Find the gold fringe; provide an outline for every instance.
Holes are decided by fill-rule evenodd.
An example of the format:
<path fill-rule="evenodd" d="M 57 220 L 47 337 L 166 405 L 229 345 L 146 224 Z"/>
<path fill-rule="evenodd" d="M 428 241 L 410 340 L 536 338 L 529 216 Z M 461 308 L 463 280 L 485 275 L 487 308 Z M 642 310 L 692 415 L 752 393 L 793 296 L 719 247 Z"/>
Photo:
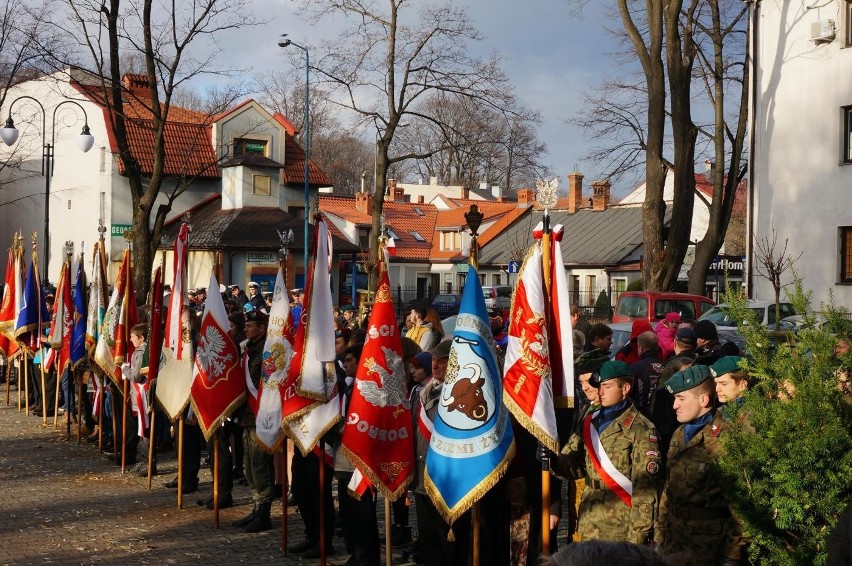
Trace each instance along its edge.
<path fill-rule="evenodd" d="M 326 434 L 330 430 L 340 421 L 341 417 L 338 412 L 338 416 L 334 419 L 306 445 L 303 445 L 297 435 L 293 433 L 287 422 L 288 429 L 284 429 L 284 433 L 293 441 L 295 446 L 300 450 L 303 456 L 307 456 L 317 444 L 320 438 Z M 282 422 L 282 428 L 284 425 Z"/>
<path fill-rule="evenodd" d="M 288 414 L 283 416 L 282 421 L 282 427 L 287 424 L 297 419 L 303 415 L 309 412 L 323 403 L 315 401 L 307 406 L 297 411 Z"/>
<path fill-rule="evenodd" d="M 520 408 L 512 397 L 503 389 L 503 403 L 518 422 L 544 446 L 552 452 L 559 453 L 559 444 L 558 439 L 551 438 L 543 429 Z"/>
<path fill-rule="evenodd" d="M 455 542 L 455 536 L 452 527 L 450 527 L 450 528 L 447 535 L 447 541 L 450 542 Z"/>
<path fill-rule="evenodd" d="M 196 416 L 197 421 L 204 435 L 205 440 L 209 441 L 216 428 L 241 404 L 245 401 L 246 393 L 244 392 L 239 395 L 236 400 L 230 403 L 222 413 L 213 422 L 206 426 L 202 418 L 202 414 L 198 409 L 198 407 L 194 399 L 191 399 L 193 410 Z"/>
<path fill-rule="evenodd" d="M 575 408 L 575 397 L 566 397 L 554 397 L 554 404 L 555 408 Z"/>
<path fill-rule="evenodd" d="M 379 477 L 361 458 L 345 445 L 341 444 L 339 448 L 355 467 L 359 469 L 364 476 L 368 478 L 376 489 L 387 499 L 392 502 L 396 501 L 401 495 L 405 494 L 407 486 L 413 481 L 414 462 L 412 458 L 411 465 L 408 469 L 408 475 L 401 485 L 395 491 L 390 491 L 385 484 L 383 484 Z"/>

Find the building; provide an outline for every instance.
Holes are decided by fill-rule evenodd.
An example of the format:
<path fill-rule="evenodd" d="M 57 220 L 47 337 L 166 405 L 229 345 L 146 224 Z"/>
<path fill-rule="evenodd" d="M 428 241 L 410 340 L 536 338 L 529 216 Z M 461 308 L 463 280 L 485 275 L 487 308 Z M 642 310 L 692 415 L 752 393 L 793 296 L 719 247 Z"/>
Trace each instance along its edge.
<path fill-rule="evenodd" d="M 776 252 L 786 244 L 787 254 L 796 260 L 795 268 L 807 289 L 813 291 L 813 305 L 816 309 L 831 291 L 839 304 L 852 307 L 852 216 L 849 191 L 852 186 L 852 61 L 849 49 L 852 45 L 852 3 L 847 0 L 831 0 L 817 4 L 781 2 L 752 2 L 753 70 L 754 91 L 750 120 L 752 126 L 751 155 L 753 188 L 751 212 L 752 234 L 750 263 L 759 262 L 756 244 L 765 238 L 777 238 Z M 755 298 L 774 299 L 773 287 L 752 269 L 750 273 Z M 790 283 L 789 271 L 783 282 Z"/>

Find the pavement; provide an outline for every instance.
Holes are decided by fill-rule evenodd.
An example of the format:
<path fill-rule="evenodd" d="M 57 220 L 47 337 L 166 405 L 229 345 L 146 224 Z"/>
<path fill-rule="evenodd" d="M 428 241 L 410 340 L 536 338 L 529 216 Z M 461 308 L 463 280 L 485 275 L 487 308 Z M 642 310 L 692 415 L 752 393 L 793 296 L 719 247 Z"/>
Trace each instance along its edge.
<path fill-rule="evenodd" d="M 77 444 L 74 425 L 71 440 L 66 440 L 64 421 L 56 430 L 50 417 L 48 427 L 43 427 L 42 419 L 17 411 L 17 390 L 11 387 L 11 406 L 5 406 L 5 387 L 3 383 L 0 410 L 0 565 L 60 564 L 111 565 L 147 564 L 172 565 L 271 563 L 289 565 L 320 564 L 319 559 L 309 560 L 281 552 L 282 513 L 280 500 L 276 500 L 272 513 L 273 530 L 255 534 L 245 533 L 229 524 L 251 512 L 251 494 L 246 486 L 234 486 L 234 508 L 220 510 L 220 526 L 215 528 L 213 512 L 197 505 L 196 500 L 212 494 L 212 476 L 203 465 L 198 492 L 185 495 L 182 509 L 177 506 L 176 491 L 162 487 L 177 474 L 176 451 L 159 454 L 159 476 L 154 476 L 151 490 L 147 490 L 147 480 L 129 470 L 125 473 L 97 452 L 97 447 L 84 442 Z M 295 507 L 289 507 L 287 515 L 289 545 L 303 540 L 303 525 Z M 333 540 L 338 553 L 328 558 L 327 565 L 343 565 L 348 558 L 341 537 Z M 405 565 L 401 551 L 394 551 L 393 565 Z M 383 503 L 380 499 L 378 512 L 380 529 L 384 528 Z"/>

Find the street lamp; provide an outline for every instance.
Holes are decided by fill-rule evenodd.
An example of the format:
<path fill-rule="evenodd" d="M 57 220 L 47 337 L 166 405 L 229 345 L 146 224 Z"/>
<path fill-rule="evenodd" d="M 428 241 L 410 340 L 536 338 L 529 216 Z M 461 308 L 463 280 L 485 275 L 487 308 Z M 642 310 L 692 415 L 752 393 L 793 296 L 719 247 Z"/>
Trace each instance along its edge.
<path fill-rule="evenodd" d="M 309 98 L 309 75 L 310 63 L 309 52 L 307 48 L 294 42 L 287 38 L 287 34 L 282 34 L 278 40 L 279 47 L 285 48 L 291 45 L 305 52 L 306 66 L 305 93 L 305 140 L 304 144 L 305 160 L 304 183 L 304 263 L 305 282 L 307 280 L 308 267 L 309 259 L 309 189 L 310 129 Z"/>
<path fill-rule="evenodd" d="M 84 113 L 84 125 L 81 133 L 76 140 L 77 147 L 84 153 L 88 152 L 94 144 L 94 138 L 91 134 L 88 124 L 86 111 L 78 102 L 71 100 L 64 100 L 55 106 L 52 115 L 50 143 L 47 143 L 46 114 L 45 108 L 37 99 L 27 95 L 23 95 L 12 101 L 9 107 L 8 117 L 4 126 L 0 131 L 0 138 L 8 146 L 12 146 L 18 139 L 19 131 L 15 126 L 12 116 L 12 109 L 19 100 L 27 99 L 35 103 L 41 111 L 42 121 L 42 126 L 41 130 L 43 150 L 42 159 L 42 174 L 45 178 L 44 245 L 44 258 L 43 271 L 44 281 L 48 282 L 48 264 L 50 247 L 49 232 L 49 206 L 50 184 L 53 171 L 53 164 L 55 140 L 56 120 L 57 111 L 63 104 L 72 104 L 76 106 Z"/>

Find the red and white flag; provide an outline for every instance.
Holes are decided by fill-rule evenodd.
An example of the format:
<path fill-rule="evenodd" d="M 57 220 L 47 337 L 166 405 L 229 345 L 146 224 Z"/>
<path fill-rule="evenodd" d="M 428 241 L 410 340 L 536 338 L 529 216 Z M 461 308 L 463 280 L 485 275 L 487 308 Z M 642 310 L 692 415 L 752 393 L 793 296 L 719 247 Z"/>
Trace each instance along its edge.
<path fill-rule="evenodd" d="M 511 308 L 508 340 L 504 365 L 503 392 L 503 401 L 518 422 L 552 452 L 559 452 L 559 443 L 553 398 L 547 324 L 545 314 L 544 285 L 542 275 L 542 251 L 540 242 L 536 242 L 530 250 L 522 265 L 517 281 Z"/>
<path fill-rule="evenodd" d="M 406 385 L 406 378 L 399 331 L 387 270 L 383 268 L 367 328 L 367 334 L 350 402 L 342 440 L 342 449 L 357 469 L 390 500 L 395 500 L 405 493 L 406 486 L 411 482 L 414 469 L 414 451 L 410 405 Z"/>
<path fill-rule="evenodd" d="M 53 350 L 53 357 L 57 364 L 56 371 L 61 376 L 70 361 L 71 346 L 74 318 L 74 306 L 71 294 L 70 262 L 66 261 L 62 267 L 55 297 L 51 326 L 48 335 L 48 343 Z"/>
<path fill-rule="evenodd" d="M 294 362 L 299 371 L 296 386 L 301 396 L 321 401 L 328 401 L 331 391 L 328 372 L 324 370 L 326 364 L 334 362 L 336 355 L 335 346 L 333 304 L 331 292 L 330 270 L 331 238 L 325 221 L 319 220 L 316 226 L 316 250 L 303 309 L 307 315 L 299 326 L 295 347 L 296 355 Z M 333 373 L 330 382 L 334 383 Z"/>
<path fill-rule="evenodd" d="M 367 478 L 356 468 L 347 486 L 347 490 L 350 495 L 357 500 L 360 500 L 363 495 L 370 489 L 373 487 L 368 478 Z"/>
<path fill-rule="evenodd" d="M 586 416 L 583 423 L 583 438 L 587 453 L 596 471 L 610 490 L 614 492 L 628 507 L 632 507 L 632 481 L 616 468 L 605 451 L 600 441 L 599 434 L 592 421 L 600 412 L 599 410 Z"/>
<path fill-rule="evenodd" d="M 94 245 L 92 260 L 93 264 L 91 282 L 88 293 L 86 329 L 86 350 L 90 356 L 94 356 L 104 319 L 107 306 L 107 285 L 106 280 L 104 243 L 102 239 Z"/>
<path fill-rule="evenodd" d="M 182 333 L 181 317 L 186 295 L 186 280 L 187 242 L 189 231 L 188 223 L 182 223 L 174 244 L 173 271 L 174 278 L 166 319 L 164 342 L 166 347 L 172 350 L 175 359 L 180 360 L 184 357 L 184 343 Z"/>
<path fill-rule="evenodd" d="M 20 349 L 14 338 L 15 328 L 19 310 L 17 307 L 20 302 L 20 292 L 22 288 L 22 257 L 14 247 L 8 250 L 4 289 L 0 311 L 0 349 L 3 355 L 9 358 Z"/>
<path fill-rule="evenodd" d="M 208 440 L 219 424 L 226 418 L 242 403 L 246 394 L 245 376 L 237 345 L 229 332 L 229 322 L 220 292 L 212 292 L 206 301 L 199 334 L 199 343 L 195 358 L 193 379 L 191 387 L 191 402 L 202 431 Z M 208 289 L 219 289 L 219 283 L 212 273 Z"/>
<path fill-rule="evenodd" d="M 121 364 L 130 358 L 134 348 L 130 340 L 130 331 L 137 321 L 135 293 L 133 289 L 133 281 L 130 263 L 130 250 L 125 250 L 112 295 L 104 316 L 99 338 L 95 352 L 95 362 L 119 386 L 121 382 Z"/>
<path fill-rule="evenodd" d="M 554 405 L 558 408 L 574 408 L 575 394 L 573 339 L 573 330 L 570 324 L 569 287 L 561 247 L 561 241 L 564 235 L 563 225 L 556 225 L 552 231 L 551 289 L 549 305 L 548 328 L 550 360 L 553 388 Z"/>

